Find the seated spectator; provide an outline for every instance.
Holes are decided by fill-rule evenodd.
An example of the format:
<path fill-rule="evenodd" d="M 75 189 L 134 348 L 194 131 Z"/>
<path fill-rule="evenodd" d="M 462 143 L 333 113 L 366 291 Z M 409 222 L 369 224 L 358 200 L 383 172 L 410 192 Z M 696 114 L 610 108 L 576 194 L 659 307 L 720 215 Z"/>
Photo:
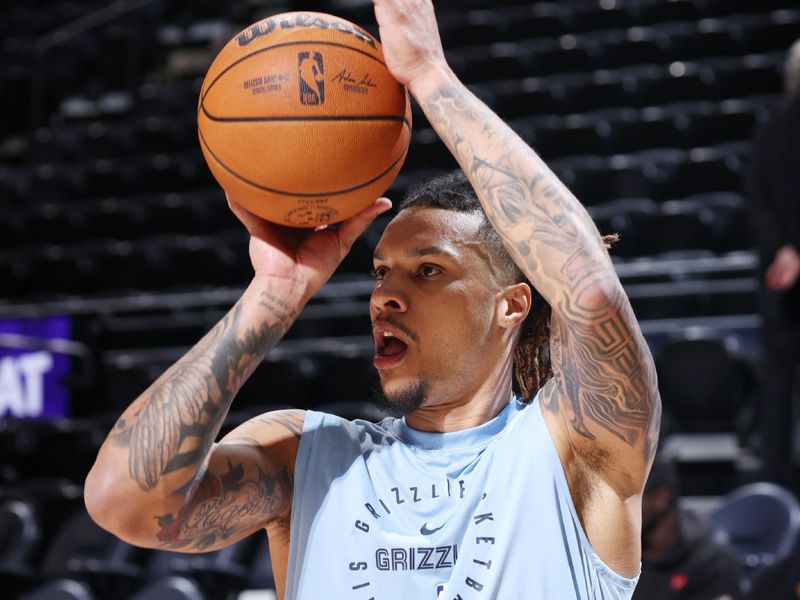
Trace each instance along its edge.
<path fill-rule="evenodd" d="M 735 600 L 741 598 L 738 581 L 738 566 L 736 558 L 730 550 L 713 539 L 710 526 L 695 515 L 678 507 L 679 489 L 677 473 L 673 464 L 662 457 L 657 457 L 646 485 L 643 497 L 642 550 L 642 573 L 632 600 Z"/>

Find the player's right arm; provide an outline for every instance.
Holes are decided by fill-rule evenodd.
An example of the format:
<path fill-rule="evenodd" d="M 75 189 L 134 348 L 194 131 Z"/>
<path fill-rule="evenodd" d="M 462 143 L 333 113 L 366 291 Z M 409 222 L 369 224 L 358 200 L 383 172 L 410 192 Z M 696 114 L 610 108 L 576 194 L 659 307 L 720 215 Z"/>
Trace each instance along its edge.
<path fill-rule="evenodd" d="M 335 230 L 290 231 L 266 223 L 235 204 L 231 206 L 251 234 L 250 255 L 256 275 L 232 310 L 184 356 L 174 364 L 129 406 L 106 439 L 86 480 L 84 495 L 88 512 L 99 525 L 135 545 L 187 551 L 211 550 L 235 542 L 287 511 L 291 498 L 293 466 L 304 416 L 302 411 L 279 411 L 254 419 L 214 444 L 217 435 L 234 398 L 244 382 L 289 327 L 310 297 L 325 283 L 356 240 L 377 215 L 389 208 L 389 201 L 380 200 Z"/>

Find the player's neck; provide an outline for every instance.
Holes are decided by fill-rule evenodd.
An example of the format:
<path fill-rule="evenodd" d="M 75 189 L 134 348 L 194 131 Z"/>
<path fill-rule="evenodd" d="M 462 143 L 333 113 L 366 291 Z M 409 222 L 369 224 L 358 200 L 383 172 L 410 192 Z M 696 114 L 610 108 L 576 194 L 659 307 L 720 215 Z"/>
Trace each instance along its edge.
<path fill-rule="evenodd" d="M 406 423 L 411 427 L 420 431 L 443 432 L 459 431 L 479 426 L 489 421 L 499 414 L 509 403 L 512 393 L 510 372 L 503 370 L 479 382 L 475 388 L 459 395 L 449 394 L 445 397 L 433 397 L 426 400 L 422 407 L 406 416 Z"/>

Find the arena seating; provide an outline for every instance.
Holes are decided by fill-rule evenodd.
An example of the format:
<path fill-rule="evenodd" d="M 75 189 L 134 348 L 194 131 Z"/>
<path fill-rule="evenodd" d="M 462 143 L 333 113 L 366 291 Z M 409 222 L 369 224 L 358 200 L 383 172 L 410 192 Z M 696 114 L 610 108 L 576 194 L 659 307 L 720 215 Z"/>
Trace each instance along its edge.
<path fill-rule="evenodd" d="M 744 568 L 741 573 L 743 589 L 749 590 L 754 579 L 767 567 L 780 563 L 791 556 L 800 535 L 800 505 L 792 494 L 773 484 L 761 482 L 743 486 L 731 492 L 711 516 L 711 521 L 715 527 L 740 556 L 740 563 Z"/>
<path fill-rule="evenodd" d="M 0 5 L 0 209 L 0 318 L 63 314 L 71 317 L 74 337 L 91 351 L 79 366 L 91 375 L 71 380 L 72 416 L 59 423 L 0 418 L 0 572 L 12 591 L 30 598 L 221 598 L 231 590 L 273 588 L 265 540 L 251 540 L 231 551 L 194 559 L 135 549 L 103 536 L 87 519 L 80 500 L 82 480 L 116 415 L 226 312 L 248 280 L 247 238 L 206 167 L 197 142 L 194 111 L 201 79 L 217 48 L 244 24 L 286 9 L 322 8 L 375 30 L 371 7 L 351 2 L 292 3 L 275 0 L 208 1 L 142 0 L 110 4 L 96 0 L 30 1 Z M 445 50 L 456 73 L 546 159 L 589 210 L 602 232 L 622 234 L 611 254 L 664 377 L 665 435 L 722 435 L 734 440 L 733 453 L 722 460 L 704 445 L 685 467 L 689 495 L 718 497 L 748 479 L 754 450 L 753 399 L 758 383 L 758 321 L 755 304 L 757 263 L 741 193 L 752 136 L 781 95 L 784 51 L 800 34 L 800 7 L 795 0 L 454 0 L 437 2 Z M 372 250 L 387 220 L 384 216 L 360 239 L 336 276 L 312 302 L 241 393 L 224 430 L 272 406 L 320 407 L 349 417 L 378 415 L 367 394 L 374 382 L 367 314 Z M 408 163 L 387 195 L 398 200 L 414 183 L 457 166 L 416 106 Z M 90 27 L 86 17 L 101 15 Z"/>

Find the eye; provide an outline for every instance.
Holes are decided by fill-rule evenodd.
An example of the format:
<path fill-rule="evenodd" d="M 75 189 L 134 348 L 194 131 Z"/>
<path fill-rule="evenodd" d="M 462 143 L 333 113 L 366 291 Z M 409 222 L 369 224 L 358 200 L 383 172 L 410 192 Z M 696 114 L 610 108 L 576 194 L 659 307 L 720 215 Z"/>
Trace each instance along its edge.
<path fill-rule="evenodd" d="M 442 272 L 442 269 L 435 265 L 429 264 L 424 264 L 419 267 L 418 271 L 418 275 L 424 278 L 429 278 L 439 274 Z"/>
<path fill-rule="evenodd" d="M 379 266 L 371 270 L 371 274 L 373 278 L 379 281 L 383 279 L 388 271 L 388 269 L 384 266 Z"/>

